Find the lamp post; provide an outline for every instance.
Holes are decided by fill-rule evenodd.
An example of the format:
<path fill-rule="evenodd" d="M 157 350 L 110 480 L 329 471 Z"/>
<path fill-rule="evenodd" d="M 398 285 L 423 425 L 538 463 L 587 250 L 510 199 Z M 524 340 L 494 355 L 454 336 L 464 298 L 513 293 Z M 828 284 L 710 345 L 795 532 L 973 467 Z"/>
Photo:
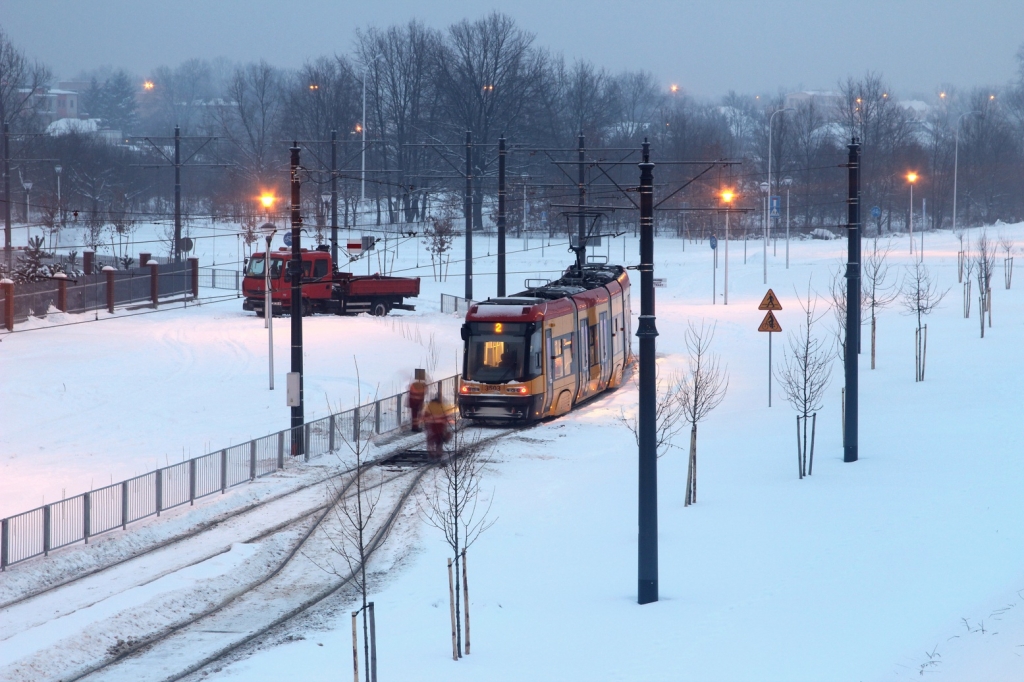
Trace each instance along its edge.
<path fill-rule="evenodd" d="M 724 305 L 728 305 L 728 287 L 729 261 L 728 257 L 730 224 L 730 212 L 731 204 L 735 196 L 733 190 L 723 190 L 721 194 L 721 198 L 726 207 L 725 236 L 724 265 L 724 285 L 723 289 Z"/>
<path fill-rule="evenodd" d="M 522 231 L 524 238 L 524 251 L 528 250 L 527 216 L 528 212 L 527 185 L 530 175 L 524 172 L 521 175 L 523 183 L 523 214 Z"/>
<path fill-rule="evenodd" d="M 22 182 L 26 195 L 25 212 L 26 230 L 26 234 L 30 236 L 30 193 L 34 183 L 31 181 L 23 180 Z"/>
<path fill-rule="evenodd" d="M 763 216 L 764 223 L 763 228 L 763 269 L 764 283 L 767 284 L 767 260 L 768 228 L 768 207 L 770 200 L 770 182 L 762 182 L 759 187 L 764 195 Z"/>
<path fill-rule="evenodd" d="M 260 228 L 266 240 L 266 248 L 264 258 L 265 288 L 264 305 L 264 312 L 265 326 L 268 330 L 269 383 L 269 389 L 274 391 L 274 350 L 272 324 L 273 310 L 271 272 L 271 243 L 277 227 L 271 222 L 267 222 Z"/>
<path fill-rule="evenodd" d="M 326 224 L 330 215 L 330 211 L 332 195 L 330 192 L 323 192 L 320 196 L 322 204 L 323 213 L 324 219 L 324 223 Z"/>
<path fill-rule="evenodd" d="M 771 188 L 771 173 L 772 151 L 772 126 L 774 117 L 779 113 L 796 110 L 791 107 L 784 107 L 773 112 L 769 119 L 769 149 L 768 162 L 767 185 L 767 191 L 765 219 L 765 226 L 764 263 L 764 283 L 767 284 L 767 269 L 766 260 L 769 224 L 768 219 L 769 219 L 767 205 L 770 204 Z"/>
<path fill-rule="evenodd" d="M 61 202 L 61 181 L 62 165 L 58 164 L 54 166 L 57 179 L 57 215 L 59 228 L 56 232 L 55 242 L 54 247 L 59 246 L 60 229 L 62 229 L 64 225 L 64 213 Z"/>
<path fill-rule="evenodd" d="M 909 253 L 912 255 L 914 251 L 913 232 L 913 187 L 918 178 L 918 174 L 915 172 L 909 172 L 906 177 L 910 187 L 910 209 L 908 225 L 910 240 Z"/>
<path fill-rule="evenodd" d="M 786 206 L 787 210 L 786 225 L 786 269 L 789 270 L 789 258 L 790 254 L 789 250 L 790 232 L 790 190 L 793 180 L 791 176 L 785 176 L 782 181 L 787 191 L 787 202 Z"/>
<path fill-rule="evenodd" d="M 366 162 L 366 81 L 368 68 L 382 56 L 378 54 L 375 58 L 366 63 L 363 70 L 362 95 L 362 114 L 358 132 L 361 132 L 361 142 L 362 146 L 361 155 L 361 172 L 360 195 L 360 206 L 365 200 L 365 184 Z"/>
<path fill-rule="evenodd" d="M 977 110 L 973 110 L 961 114 L 958 118 L 956 123 L 955 144 L 954 167 L 953 202 L 953 221 L 952 225 L 954 233 L 956 231 L 957 209 L 957 183 L 958 161 L 958 146 L 960 123 L 963 118 L 972 114 L 980 114 L 981 112 Z"/>

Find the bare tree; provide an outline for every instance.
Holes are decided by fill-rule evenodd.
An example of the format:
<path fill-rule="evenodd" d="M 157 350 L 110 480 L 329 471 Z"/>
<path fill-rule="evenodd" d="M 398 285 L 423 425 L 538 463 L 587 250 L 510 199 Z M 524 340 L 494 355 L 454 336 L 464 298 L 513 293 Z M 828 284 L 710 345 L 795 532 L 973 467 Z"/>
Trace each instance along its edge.
<path fill-rule="evenodd" d="M 285 97 L 281 75 L 276 68 L 262 60 L 236 68 L 229 84 L 228 94 L 232 106 L 215 108 L 219 126 L 227 137 L 233 142 L 241 155 L 242 162 L 239 166 L 244 175 L 248 186 L 264 186 L 276 170 L 274 152 L 280 145 L 275 137 L 279 131 L 283 113 Z"/>
<path fill-rule="evenodd" d="M 886 307 L 898 298 L 900 292 L 898 284 L 894 277 L 890 282 L 887 257 L 891 249 L 891 243 L 887 243 L 881 251 L 875 248 L 865 261 L 864 265 L 862 283 L 865 303 L 870 310 L 871 326 L 871 370 L 876 368 L 876 326 L 877 312 Z"/>
<path fill-rule="evenodd" d="M 440 531 L 452 552 L 457 577 L 461 561 L 463 569 L 463 588 L 467 589 L 468 581 L 465 574 L 465 553 L 483 533 L 497 521 L 488 517 L 493 497 L 493 493 L 484 509 L 480 506 L 480 485 L 485 462 L 481 457 L 479 444 L 470 439 L 463 424 L 456 424 L 452 432 L 452 438 L 445 447 L 447 456 L 439 466 L 434 488 L 426 494 L 424 515 L 428 523 Z M 462 657 L 462 619 L 463 611 L 460 605 L 460 582 L 455 580 L 455 603 L 456 655 Z M 466 607 L 466 653 L 469 654 L 468 597 Z"/>
<path fill-rule="evenodd" d="M 689 355 L 688 364 L 688 371 L 683 380 L 679 396 L 685 417 L 691 426 L 691 433 L 685 502 L 686 506 L 696 503 L 697 477 L 697 425 L 724 399 L 728 386 L 728 377 L 727 368 L 721 367 L 719 355 L 711 352 L 710 347 L 714 337 L 715 325 L 708 327 L 702 322 L 699 328 L 691 322 L 685 334 L 685 341 Z"/>
<path fill-rule="evenodd" d="M 823 397 L 831 376 L 831 363 L 834 353 L 822 340 L 814 336 L 813 327 L 826 313 L 816 316 L 817 295 L 812 301 L 810 283 L 805 300 L 797 296 L 804 314 L 804 322 L 796 334 L 791 332 L 789 336 L 789 347 L 781 369 L 775 373 L 782 387 L 784 396 L 797 410 L 799 476 L 811 475 L 813 468 L 814 428 L 812 428 L 810 447 L 808 451 L 808 418 L 816 422 L 816 412 L 821 409 Z M 800 435 L 802 421 L 802 442 Z"/>
<path fill-rule="evenodd" d="M 659 458 L 675 447 L 674 439 L 688 423 L 681 398 L 685 379 L 675 371 L 667 377 L 662 377 L 658 367 L 656 383 L 657 388 L 656 407 L 656 451 Z M 621 411 L 620 420 L 633 435 L 639 447 L 639 418 L 636 412 L 629 416 Z M 638 384 L 638 377 L 634 375 L 634 384 Z"/>
<path fill-rule="evenodd" d="M 962 228 L 957 228 L 954 233 L 954 236 L 959 240 L 958 261 L 958 282 L 963 282 L 964 271 L 967 258 L 967 252 L 964 247 L 964 241 L 966 234 L 966 230 Z"/>
<path fill-rule="evenodd" d="M 974 259 L 970 255 L 968 250 L 964 255 L 963 266 L 964 278 L 963 282 L 964 304 L 964 318 L 969 320 L 971 309 L 971 303 L 972 275 L 974 271 L 975 265 Z"/>
<path fill-rule="evenodd" d="M 428 219 L 428 224 L 424 231 L 424 242 L 431 257 L 432 271 L 435 281 L 446 281 L 451 256 L 450 252 L 456 235 L 455 224 L 458 209 L 454 206 L 455 200 L 443 200 L 440 204 L 436 215 L 431 215 Z"/>
<path fill-rule="evenodd" d="M 902 302 L 906 313 L 916 317 L 917 327 L 915 331 L 915 381 L 924 381 L 927 335 L 927 325 L 923 325 L 923 318 L 934 310 L 948 292 L 948 289 L 940 292 L 937 285 L 932 279 L 927 267 L 921 261 L 915 261 L 913 266 L 908 266 L 902 289 Z"/>
<path fill-rule="evenodd" d="M 370 645 L 367 614 L 368 588 L 367 566 L 370 555 L 387 541 L 393 526 L 386 519 L 378 519 L 384 482 L 384 472 L 379 468 L 369 466 L 374 448 L 373 437 L 374 431 L 372 410 L 355 412 L 351 433 L 346 428 L 337 431 L 348 453 L 335 452 L 341 467 L 352 472 L 353 482 L 349 485 L 339 484 L 335 478 L 329 479 L 328 499 L 330 523 L 321 524 L 320 533 L 327 540 L 331 556 L 325 559 L 307 555 L 310 561 L 329 574 L 352 582 L 361 597 L 361 605 L 366 682 L 370 682 Z M 357 394 L 361 396 L 361 384 L 358 367 L 356 363 L 356 378 Z"/>
<path fill-rule="evenodd" d="M 979 299 L 980 303 L 979 314 L 981 338 L 984 338 L 985 323 L 984 319 L 987 311 L 989 319 L 989 327 L 992 327 L 991 310 L 991 282 L 996 256 L 996 245 L 989 239 L 987 232 L 983 231 L 976 244 L 976 252 L 974 259 L 977 270 L 977 280 L 979 287 Z"/>
<path fill-rule="evenodd" d="M 1008 236 L 1004 235 L 1000 235 L 999 244 L 1000 248 L 1005 252 L 1004 263 L 1004 283 L 1007 290 L 1011 289 L 1013 262 L 1013 251 L 1015 247 L 1015 242 Z"/>
<path fill-rule="evenodd" d="M 52 78 L 49 69 L 41 63 L 30 61 L 24 53 L 12 44 L 6 32 L 0 26 L 0 122 L 16 125 L 21 117 L 32 108 L 32 97 Z"/>

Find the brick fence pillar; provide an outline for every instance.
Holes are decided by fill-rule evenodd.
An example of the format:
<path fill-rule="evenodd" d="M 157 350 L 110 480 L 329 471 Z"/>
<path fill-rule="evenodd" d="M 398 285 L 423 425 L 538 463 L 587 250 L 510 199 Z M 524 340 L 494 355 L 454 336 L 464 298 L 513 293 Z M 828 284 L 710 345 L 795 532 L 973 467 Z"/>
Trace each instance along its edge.
<path fill-rule="evenodd" d="M 189 257 L 188 261 L 190 265 L 191 281 L 192 296 L 197 299 L 199 295 L 199 261 L 198 257 Z"/>
<path fill-rule="evenodd" d="M 158 303 L 159 291 L 158 274 L 159 265 L 156 261 L 148 262 L 150 269 L 150 289 L 151 301 L 154 307 L 157 307 Z"/>
<path fill-rule="evenodd" d="M 58 288 L 57 307 L 61 312 L 67 312 L 67 275 L 64 273 L 55 273 L 53 278 L 57 279 Z"/>
<path fill-rule="evenodd" d="M 149 264 L 152 254 L 150 253 L 139 253 L 139 262 L 141 268 Z"/>
<path fill-rule="evenodd" d="M 106 294 L 108 311 L 112 314 L 114 313 L 115 303 L 114 280 L 115 276 L 115 269 L 111 266 L 106 266 L 102 269 L 106 277 Z"/>
<path fill-rule="evenodd" d="M 3 316 L 5 328 L 9 331 L 13 331 L 14 321 L 14 282 L 9 279 L 0 279 L 0 287 L 2 287 L 4 292 L 4 305 Z"/>
<path fill-rule="evenodd" d="M 83 253 L 83 271 L 85 275 L 92 275 L 94 272 L 94 252 L 86 249 Z"/>

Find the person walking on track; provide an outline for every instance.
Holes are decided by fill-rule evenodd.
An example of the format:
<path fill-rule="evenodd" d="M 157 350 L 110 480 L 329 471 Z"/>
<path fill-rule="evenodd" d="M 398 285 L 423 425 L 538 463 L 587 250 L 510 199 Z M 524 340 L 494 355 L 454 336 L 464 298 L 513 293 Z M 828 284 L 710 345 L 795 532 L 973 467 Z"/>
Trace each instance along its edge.
<path fill-rule="evenodd" d="M 427 387 L 425 369 L 416 369 L 414 380 L 409 386 L 407 404 L 411 413 L 411 427 L 413 432 L 420 432 L 422 429 L 422 413 Z"/>
<path fill-rule="evenodd" d="M 438 460 L 443 456 L 443 445 L 451 439 L 449 419 L 439 394 L 427 404 L 424 415 L 424 420 L 427 432 L 428 457 L 432 460 Z"/>

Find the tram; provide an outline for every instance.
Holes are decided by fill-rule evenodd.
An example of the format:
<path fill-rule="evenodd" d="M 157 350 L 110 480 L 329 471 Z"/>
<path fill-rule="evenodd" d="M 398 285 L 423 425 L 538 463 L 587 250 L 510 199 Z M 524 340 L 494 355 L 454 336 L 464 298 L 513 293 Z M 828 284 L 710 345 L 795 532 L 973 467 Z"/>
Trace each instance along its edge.
<path fill-rule="evenodd" d="M 633 359 L 631 344 L 630 285 L 626 270 L 618 265 L 590 264 L 571 266 L 561 278 L 508 297 L 494 298 L 471 305 L 462 328 L 464 358 L 458 401 L 461 417 L 483 422 L 530 422 L 567 413 L 576 405 L 622 383 L 624 370 Z"/>

